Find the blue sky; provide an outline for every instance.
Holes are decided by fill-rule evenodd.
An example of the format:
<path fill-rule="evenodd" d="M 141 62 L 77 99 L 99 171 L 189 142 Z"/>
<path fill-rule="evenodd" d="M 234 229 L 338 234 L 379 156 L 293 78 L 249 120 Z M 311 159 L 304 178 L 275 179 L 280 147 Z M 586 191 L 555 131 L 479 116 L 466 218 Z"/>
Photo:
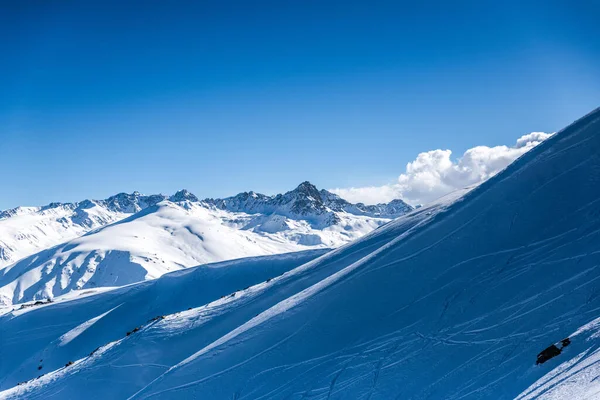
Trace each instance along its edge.
<path fill-rule="evenodd" d="M 184 187 L 201 196 L 225 196 L 249 189 L 269 193 L 287 190 L 307 179 L 323 188 L 357 187 L 392 183 L 418 153 L 435 149 L 452 149 L 455 156 L 476 145 L 512 145 L 519 136 L 534 131 L 554 132 L 600 104 L 600 37 L 598 1 L 551 1 L 538 2 L 262 1 L 166 2 L 162 1 L 0 2 L 0 170 L 2 177 L 0 208 L 105 197 L 118 192 L 170 193 Z"/>

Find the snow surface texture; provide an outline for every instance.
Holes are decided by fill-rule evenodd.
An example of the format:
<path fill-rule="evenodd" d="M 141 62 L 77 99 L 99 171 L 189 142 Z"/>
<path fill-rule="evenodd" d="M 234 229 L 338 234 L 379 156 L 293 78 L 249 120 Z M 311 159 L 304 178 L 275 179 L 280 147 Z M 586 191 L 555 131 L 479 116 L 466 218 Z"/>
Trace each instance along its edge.
<path fill-rule="evenodd" d="M 2 397 L 36 399 L 80 398 L 325 399 L 458 399 L 564 398 L 573 394 L 594 397 L 597 390 L 596 351 L 600 343 L 597 332 L 600 303 L 600 110 L 596 110 L 530 151 L 493 178 L 457 200 L 451 198 L 414 211 L 357 240 L 278 276 L 241 290 L 225 283 L 246 271 L 258 274 L 264 270 L 240 260 L 236 268 L 217 268 L 224 278 L 202 276 L 209 268 L 188 269 L 145 282 L 75 300 L 33 307 L 3 315 L 0 324 L 6 339 L 0 343 Z M 538 352 L 571 334 L 573 342 L 559 355 L 541 365 L 535 365 Z M 186 302 L 196 300 L 188 311 Z M 231 294 L 217 298 L 229 289 Z"/>
<path fill-rule="evenodd" d="M 393 218 L 409 212 L 412 208 L 400 200 L 374 206 L 354 205 L 324 190 L 319 191 L 307 181 L 285 195 L 269 196 L 253 193 L 244 193 L 231 198 L 200 201 L 192 194 L 184 190 L 168 198 L 162 195 L 146 196 L 135 193 L 131 195 L 121 194 L 104 201 L 88 201 L 76 204 L 53 204 L 40 209 L 15 209 L 3 213 L 4 219 L 0 220 L 0 234 L 20 242 L 11 246 L 15 253 L 23 254 L 32 249 L 115 221 L 119 221 L 25 258 L 0 270 L 0 304 L 7 305 L 42 299 L 51 299 L 74 290 L 125 285 L 143 280 L 156 278 L 167 272 L 200 264 L 250 256 L 274 254 L 316 248 L 336 247 L 359 237 L 388 222 Z M 32 231 L 40 232 L 40 226 L 44 234 L 36 236 L 26 233 Z"/>
<path fill-rule="evenodd" d="M 20 382 L 57 369 L 68 363 L 89 355 L 92 351 L 112 342 L 127 338 L 126 333 L 158 316 L 176 313 L 184 318 L 192 318 L 196 308 L 236 291 L 270 279 L 324 254 L 328 250 L 319 249 L 302 252 L 227 261 L 169 273 L 159 279 L 146 281 L 134 285 L 101 292 L 93 291 L 71 292 L 49 304 L 17 309 L 0 317 L 0 388 L 12 387 Z M 113 371 L 118 375 L 126 369 Z"/>

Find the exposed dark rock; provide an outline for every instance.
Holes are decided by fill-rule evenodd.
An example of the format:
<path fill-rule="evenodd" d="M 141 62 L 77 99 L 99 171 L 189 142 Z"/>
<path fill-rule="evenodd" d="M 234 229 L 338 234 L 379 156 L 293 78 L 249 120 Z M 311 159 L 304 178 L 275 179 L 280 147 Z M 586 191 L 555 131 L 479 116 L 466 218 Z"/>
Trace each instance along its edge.
<path fill-rule="evenodd" d="M 538 354 L 537 357 L 536 365 L 540 365 L 553 358 L 561 354 L 563 348 L 569 345 L 571 342 L 570 338 L 566 338 L 561 341 L 548 347 Z"/>
<path fill-rule="evenodd" d="M 48 298 L 44 301 L 42 300 L 38 300 L 33 303 L 30 303 L 22 304 L 20 308 L 18 309 L 23 309 L 36 306 L 52 303 L 53 301 L 53 300 Z"/>
<path fill-rule="evenodd" d="M 129 336 L 134 333 L 138 332 L 141 328 L 142 327 L 137 327 L 133 329 L 133 330 L 126 333 L 126 336 Z"/>

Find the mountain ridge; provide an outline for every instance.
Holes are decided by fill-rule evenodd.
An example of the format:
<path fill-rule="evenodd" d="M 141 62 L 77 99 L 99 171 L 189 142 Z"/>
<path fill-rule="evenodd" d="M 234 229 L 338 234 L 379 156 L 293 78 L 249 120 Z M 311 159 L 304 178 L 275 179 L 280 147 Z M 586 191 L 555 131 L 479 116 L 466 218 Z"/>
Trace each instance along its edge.
<path fill-rule="evenodd" d="M 158 194 L 144 195 L 137 191 L 130 193 L 119 193 L 102 200 L 86 200 L 70 203 L 53 202 L 43 206 L 33 207 L 18 207 L 0 211 L 0 268 L 42 250 L 82 235 L 92 230 L 115 222 L 166 200 L 175 203 L 189 202 L 232 212 L 240 212 L 251 214 L 279 215 L 295 220 L 307 220 L 315 229 L 323 229 L 334 224 L 338 224 L 343 220 L 336 214 L 342 212 L 376 218 L 392 219 L 411 211 L 412 207 L 400 200 L 374 206 L 354 205 L 323 189 L 319 190 L 308 181 L 302 183 L 296 188 L 283 194 L 269 196 L 253 192 L 243 192 L 231 197 L 216 199 L 209 198 L 202 200 L 186 189 L 182 189 L 171 195 Z"/>
<path fill-rule="evenodd" d="M 145 195 L 136 190 L 131 193 L 120 192 L 105 199 L 88 199 L 72 202 L 53 202 L 40 206 L 19 206 L 0 210 L 0 220 L 23 214 L 39 211 L 45 211 L 59 207 L 66 207 L 72 209 L 85 209 L 97 205 L 104 205 L 114 211 L 129 213 L 136 212 L 164 200 L 175 202 L 185 201 L 202 202 L 233 211 L 233 209 L 223 206 L 223 202 L 227 202 L 237 198 L 251 197 L 265 201 L 276 199 L 286 199 L 295 193 L 308 194 L 317 194 L 316 198 L 325 204 L 320 198 L 327 198 L 327 205 L 334 203 L 357 206 L 362 212 L 369 213 L 381 212 L 381 208 L 393 203 L 396 207 L 404 205 L 411 210 L 415 208 L 401 199 L 394 199 L 387 203 L 380 203 L 373 205 L 367 205 L 363 203 L 352 203 L 325 189 L 319 189 L 308 181 L 304 181 L 294 189 L 287 192 L 273 195 L 267 195 L 252 191 L 241 192 L 233 196 L 218 198 L 207 198 L 201 199 L 183 187 L 172 195 L 158 194 Z M 381 215 L 393 215 L 398 214 L 393 212 Z M 334 211 L 342 211 L 342 209 L 334 209 Z"/>
<path fill-rule="evenodd" d="M 389 222 L 391 217 L 409 212 L 411 208 L 401 201 L 378 207 L 365 210 L 307 182 L 303 183 L 293 190 L 272 197 L 248 191 L 226 199 L 200 200 L 184 188 L 170 196 L 120 193 L 105 200 L 86 200 L 77 203 L 63 204 L 56 203 L 37 209 L 22 209 L 11 212 L 11 216 L 0 221 L 0 255 L 4 255 L 5 268 L 0 268 L 0 304 L 6 305 L 53 298 L 73 291 L 102 287 L 122 286 L 144 280 L 157 278 L 165 273 L 201 264 L 251 256 L 257 256 L 313 249 L 325 249 L 339 247 Z M 40 227 L 55 235 L 55 242 L 42 241 L 39 250 L 34 247 Z M 1 230 L 12 223 L 15 227 L 15 239 L 10 248 Z M 12 263 L 10 250 L 22 256 Z M 25 244 L 31 245 L 29 254 L 22 250 Z M 19 228 L 18 222 L 24 219 L 27 223 Z M 36 213 L 55 219 L 48 221 Z M 60 234 L 62 229 L 66 232 L 62 241 Z"/>

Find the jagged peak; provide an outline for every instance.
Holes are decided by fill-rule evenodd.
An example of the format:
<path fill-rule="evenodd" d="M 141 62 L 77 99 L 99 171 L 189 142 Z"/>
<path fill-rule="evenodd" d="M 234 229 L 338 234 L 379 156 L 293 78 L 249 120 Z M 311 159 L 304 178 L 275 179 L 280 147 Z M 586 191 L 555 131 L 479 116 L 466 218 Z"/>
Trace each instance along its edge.
<path fill-rule="evenodd" d="M 143 196 L 139 193 L 140 192 L 135 191 L 131 193 L 121 192 L 111 196 L 104 200 L 106 202 L 122 201 L 124 200 L 135 199 Z"/>
<path fill-rule="evenodd" d="M 169 200 L 173 202 L 187 201 L 198 202 L 199 200 L 194 194 L 190 192 L 186 189 L 182 189 L 178 191 L 173 195 L 169 197 Z"/>
<path fill-rule="evenodd" d="M 285 194 L 284 197 L 288 197 L 291 195 L 295 196 L 310 197 L 314 201 L 318 202 L 322 202 L 320 192 L 317 187 L 308 181 L 304 181 L 293 190 Z"/>
<path fill-rule="evenodd" d="M 317 201 L 321 201 L 321 193 L 317 187 L 308 181 L 304 181 L 299 185 L 292 191 L 287 193 L 297 193 L 303 195 L 312 197 L 313 199 Z"/>
<path fill-rule="evenodd" d="M 235 197 L 248 198 L 250 197 L 255 198 L 268 198 L 270 197 L 263 194 L 252 191 L 246 191 L 244 192 L 239 193 L 236 195 L 231 197 Z"/>
<path fill-rule="evenodd" d="M 152 195 L 146 196 L 137 191 L 130 193 L 131 194 L 122 192 L 100 201 L 93 201 L 91 203 L 100 204 L 115 211 L 130 213 L 134 213 L 146 208 L 147 207 L 155 204 L 167 198 L 165 195 Z"/>
<path fill-rule="evenodd" d="M 387 203 L 382 203 L 385 204 L 390 205 L 395 204 L 410 205 L 403 200 L 398 198 L 399 199 L 394 199 Z"/>
<path fill-rule="evenodd" d="M 315 185 L 308 181 L 303 181 L 305 182 L 300 183 L 295 190 L 298 191 L 318 191 L 318 190 Z"/>

